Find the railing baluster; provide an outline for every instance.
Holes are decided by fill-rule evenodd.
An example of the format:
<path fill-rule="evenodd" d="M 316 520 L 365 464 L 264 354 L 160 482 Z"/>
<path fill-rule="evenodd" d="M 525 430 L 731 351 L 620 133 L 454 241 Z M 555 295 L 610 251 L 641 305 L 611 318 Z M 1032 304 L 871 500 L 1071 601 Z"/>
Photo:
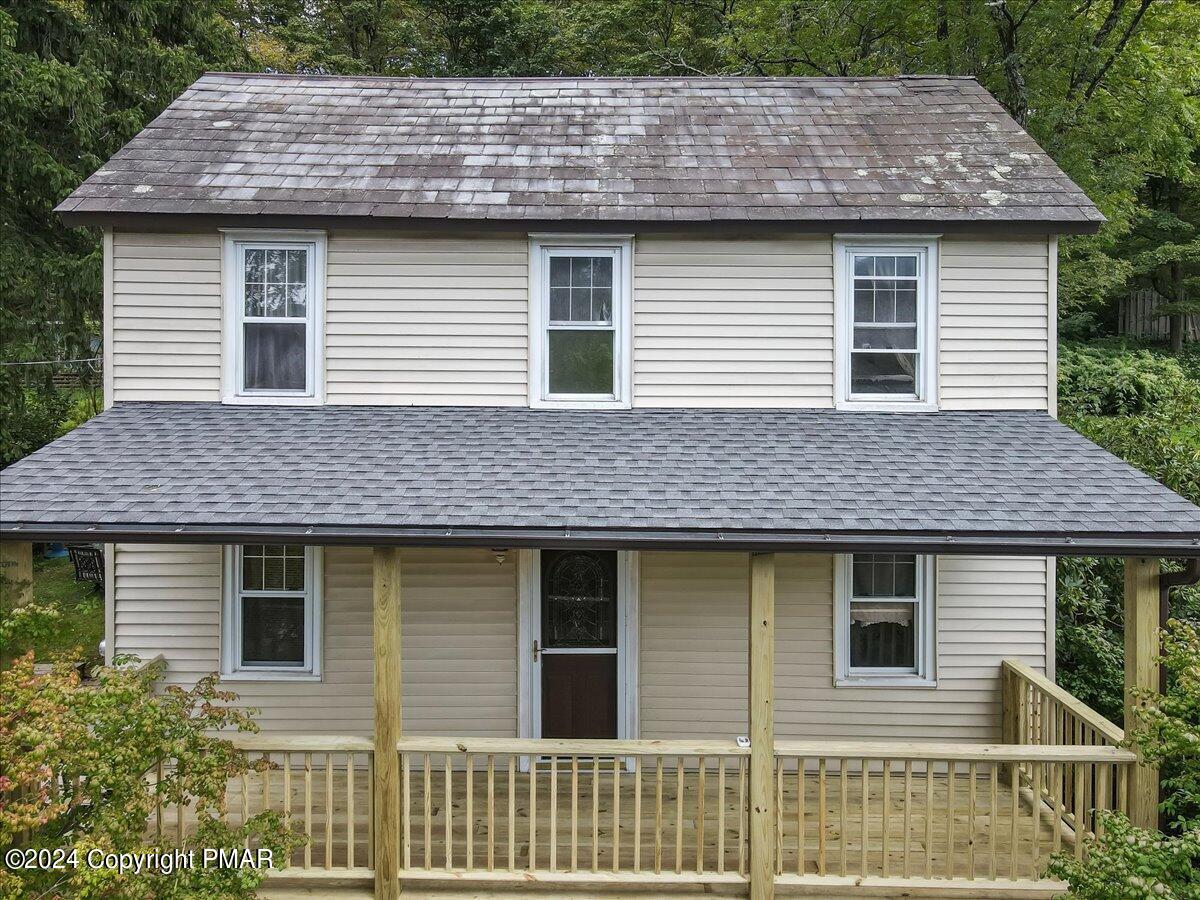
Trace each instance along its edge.
<path fill-rule="evenodd" d="M 304 755 L 304 829 L 306 838 L 304 850 L 304 861 L 303 865 L 305 869 L 310 869 L 312 864 L 312 753 L 307 751 Z"/>
<path fill-rule="evenodd" d="M 550 778 L 549 789 L 550 793 L 549 820 L 549 868 L 551 872 L 557 871 L 557 839 L 558 835 L 557 818 L 558 796 L 558 756 L 553 754 L 550 758 Z"/>
<path fill-rule="evenodd" d="M 452 760 L 450 753 L 443 753 L 444 789 L 443 793 L 444 835 L 445 869 L 450 872 L 453 868 L 453 813 L 452 808 L 453 792 Z M 533 813 L 531 802 L 531 818 Z"/>
<path fill-rule="evenodd" d="M 403 865 L 405 869 L 411 868 L 411 847 L 412 843 L 411 812 L 412 799 L 411 794 L 411 753 L 402 753 L 400 758 L 402 778 L 401 786 L 402 794 L 402 815 Z M 372 786 L 368 782 L 368 791 L 372 791 Z"/>
<path fill-rule="evenodd" d="M 913 764 L 912 760 L 904 760 L 904 786 L 903 819 L 904 840 L 903 855 L 903 878 L 911 878 L 911 845 L 912 841 L 911 828 Z"/>
<path fill-rule="evenodd" d="M 804 875 L 806 870 L 805 819 L 806 795 L 805 770 L 806 758 L 798 757 L 796 762 L 797 768 L 797 839 L 798 843 L 797 866 L 797 875 Z"/>
<path fill-rule="evenodd" d="M 663 785 L 664 781 L 663 774 L 664 759 L 659 755 L 656 759 L 655 802 L 654 857 L 654 874 L 660 874 L 662 866 L 663 836 Z"/>
<path fill-rule="evenodd" d="M 346 786 L 347 808 L 346 828 L 347 868 L 354 868 L 355 858 L 355 760 L 353 751 L 346 754 Z M 407 786 L 403 787 L 402 805 L 402 816 L 406 818 L 407 814 Z M 402 845 L 407 853 L 407 836 L 406 831 L 402 829 Z M 401 761 L 402 768 L 406 769 L 402 754 Z"/>
<path fill-rule="evenodd" d="M 696 823 L 696 873 L 701 874 L 704 870 L 704 850 L 706 806 L 705 790 L 706 760 L 705 756 L 700 756 L 698 760 L 697 780 Z M 777 798 L 777 810 L 781 808 L 782 802 L 781 780 L 776 780 L 779 787 Z M 782 828 L 776 828 L 777 836 L 782 832 Z M 777 852 L 777 860 L 782 855 Z"/>
<path fill-rule="evenodd" d="M 432 868 L 432 774 L 431 753 L 423 753 L 423 812 L 424 866 L 427 870 Z"/>
<path fill-rule="evenodd" d="M 374 869 L 374 837 L 375 833 L 374 800 L 374 755 L 373 750 L 367 753 L 367 788 L 366 792 L 367 812 L 367 867 Z"/>
<path fill-rule="evenodd" d="M 678 875 L 683 872 L 683 814 L 684 792 L 684 758 L 680 755 L 676 760 L 676 819 L 675 842 L 675 871 Z"/>
<path fill-rule="evenodd" d="M 612 868 L 613 872 L 619 872 L 620 868 L 620 778 L 623 759 L 619 756 L 614 756 L 613 763 L 613 801 L 612 818 L 613 822 L 612 843 L 612 851 L 613 857 Z"/>
<path fill-rule="evenodd" d="M 637 756 L 634 761 L 634 832 L 633 871 L 636 875 L 641 869 L 642 821 L 642 756 Z"/>
<path fill-rule="evenodd" d="M 723 875 L 725 872 L 725 823 L 726 801 L 726 757 L 717 757 L 717 861 L 717 873 Z"/>
<path fill-rule="evenodd" d="M 508 758 L 507 777 L 508 821 L 507 835 L 508 843 L 507 867 L 510 872 L 515 871 L 516 831 L 515 798 L 516 766 L 516 756 L 510 754 Z"/>
<path fill-rule="evenodd" d="M 333 786 L 334 774 L 333 755 L 330 751 L 325 753 L 325 797 L 326 801 L 325 808 L 326 819 L 325 824 L 325 848 L 324 869 L 332 869 L 334 804 L 334 793 Z"/>
<path fill-rule="evenodd" d="M 817 866 L 819 875 L 826 875 L 826 828 L 827 820 L 826 809 L 827 787 L 827 762 L 823 756 L 818 763 L 818 849 Z"/>
<path fill-rule="evenodd" d="M 975 876 L 976 813 L 977 762 L 971 761 L 968 768 L 969 793 L 968 800 L 967 839 L 967 859 L 968 871 L 967 876 L 968 880 L 973 880 Z"/>
<path fill-rule="evenodd" d="M 494 871 L 495 859 L 495 756 L 489 753 L 486 758 L 487 774 L 487 868 L 488 872 Z"/>
<path fill-rule="evenodd" d="M 1010 839 L 1010 867 L 1009 876 L 1011 880 L 1018 880 L 1019 812 L 1020 808 L 1019 795 L 1020 779 L 1019 774 L 1019 766 L 1014 765 L 1012 769 L 1010 789 L 1011 793 L 1011 799 L 1010 814 L 1011 818 Z"/>
<path fill-rule="evenodd" d="M 1082 860 L 1083 856 L 1085 831 L 1084 818 L 1084 796 L 1083 781 L 1085 772 L 1082 764 L 1077 762 L 1073 765 L 1074 773 L 1074 817 L 1075 855 L 1077 860 Z"/>
<path fill-rule="evenodd" d="M 579 764 L 578 756 L 572 755 L 571 760 L 571 820 L 570 839 L 571 845 L 570 868 L 572 872 L 578 871 L 578 804 Z"/>
<path fill-rule="evenodd" d="M 777 827 L 775 829 L 775 874 L 778 875 L 783 873 L 783 838 L 784 828 L 783 805 L 783 769 L 782 762 L 777 756 L 774 760 L 773 775 L 775 783 L 775 802 Z"/>
<path fill-rule="evenodd" d="M 990 854 L 989 871 L 989 878 L 995 880 L 997 876 L 998 854 L 997 838 L 999 833 L 998 798 L 999 764 L 993 763 L 990 770 L 989 836 L 989 850 Z"/>
<path fill-rule="evenodd" d="M 881 873 L 884 878 L 889 877 L 890 861 L 890 834 L 891 822 L 890 799 L 890 781 L 892 765 L 892 760 L 884 760 L 882 773 L 881 846 L 882 855 L 881 862 Z"/>
<path fill-rule="evenodd" d="M 947 808 L 946 837 L 947 847 L 946 878 L 951 879 L 955 877 L 955 836 L 954 827 L 956 796 L 956 762 L 947 760 Z"/>
<path fill-rule="evenodd" d="M 868 855 L 869 837 L 868 816 L 869 808 L 869 788 L 870 784 L 869 761 L 864 758 L 861 762 L 861 788 L 862 794 L 860 807 L 861 811 L 861 839 L 860 862 L 860 874 L 865 877 L 868 873 L 869 859 Z"/>
<path fill-rule="evenodd" d="M 529 835 L 528 866 L 531 871 L 536 870 L 536 838 L 537 832 L 536 809 L 536 780 L 538 764 L 537 755 L 531 755 L 529 767 Z"/>
<path fill-rule="evenodd" d="M 291 753 L 283 753 L 283 816 L 286 824 L 289 829 L 292 827 L 292 793 L 291 770 Z M 290 865 L 290 858 L 286 861 Z"/>
<path fill-rule="evenodd" d="M 600 786 L 600 763 L 598 755 L 593 754 L 592 761 L 592 824 L 591 847 L 592 854 L 591 867 L 593 873 L 599 872 L 599 808 Z"/>
<path fill-rule="evenodd" d="M 1031 854 L 1033 869 L 1033 876 L 1035 880 L 1039 877 L 1040 869 L 1040 836 L 1042 820 L 1042 780 L 1043 776 L 1041 764 L 1035 764 L 1034 769 L 1032 791 L 1033 795 L 1032 806 L 1032 818 L 1033 828 L 1031 844 Z"/>
<path fill-rule="evenodd" d="M 473 870 L 474 854 L 474 810 L 473 803 L 474 779 L 474 761 L 473 754 L 467 753 L 465 758 L 465 869 L 469 871 Z"/>
<path fill-rule="evenodd" d="M 746 832 L 748 812 L 746 802 L 746 790 L 747 762 L 744 757 L 739 757 L 738 790 L 738 871 L 740 875 L 746 875 Z"/>
<path fill-rule="evenodd" d="M 839 859 L 840 875 L 844 876 L 848 874 L 848 835 L 847 818 L 848 814 L 847 803 L 847 760 L 843 758 L 839 762 Z"/>

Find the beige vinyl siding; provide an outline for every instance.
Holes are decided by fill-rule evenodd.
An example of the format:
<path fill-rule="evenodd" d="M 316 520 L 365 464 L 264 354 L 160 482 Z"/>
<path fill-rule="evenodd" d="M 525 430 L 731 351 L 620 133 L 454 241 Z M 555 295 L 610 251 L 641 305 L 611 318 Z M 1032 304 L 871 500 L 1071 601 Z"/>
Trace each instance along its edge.
<path fill-rule="evenodd" d="M 112 288 L 112 349 L 114 400 L 219 400 L 221 391 L 222 299 L 221 290 L 221 240 L 217 232 L 188 234 L 117 232 L 113 233 Z"/>
<path fill-rule="evenodd" d="M 635 244 L 633 364 L 634 404 L 638 406 L 787 407 L 827 407 L 833 404 L 833 345 L 834 323 L 832 247 L 831 239 L 804 237 L 720 240 L 691 237 L 639 236 Z"/>
<path fill-rule="evenodd" d="M 1044 238 L 1017 240 L 989 240 L 946 237 L 941 241 L 940 278 L 940 396 L 942 409 L 1048 409 L 1051 350 L 1048 241 Z"/>
<path fill-rule="evenodd" d="M 938 687 L 934 688 L 833 687 L 833 557 L 813 554 L 778 554 L 777 559 L 776 736 L 799 738 L 987 741 L 999 738 L 999 672 L 1001 659 L 1014 656 L 1043 671 L 1045 666 L 1046 566 L 1041 558 L 941 557 L 937 574 Z M 720 737 L 745 732 L 748 557 L 738 554 L 641 553 L 640 731 L 645 738 Z"/>
<path fill-rule="evenodd" d="M 327 245 L 326 392 L 330 403 L 526 405 L 527 401 L 528 287 L 528 242 L 525 236 L 432 238 L 389 232 L 334 232 Z"/>
<path fill-rule="evenodd" d="M 403 561 L 402 610 L 404 729 L 410 733 L 513 737 L 516 733 L 516 568 L 511 559 L 501 566 L 490 552 L 479 550 L 406 550 Z M 371 551 L 366 548 L 326 548 L 325 555 L 323 676 L 320 681 L 228 680 L 227 685 L 239 694 L 240 702 L 261 709 L 258 720 L 264 731 L 368 735 L 373 729 Z M 123 544 L 117 547 L 115 587 L 116 651 L 146 657 L 162 652 L 168 661 L 167 682 L 187 686 L 219 668 L 222 576 L 221 548 L 213 546 L 160 546 Z"/>

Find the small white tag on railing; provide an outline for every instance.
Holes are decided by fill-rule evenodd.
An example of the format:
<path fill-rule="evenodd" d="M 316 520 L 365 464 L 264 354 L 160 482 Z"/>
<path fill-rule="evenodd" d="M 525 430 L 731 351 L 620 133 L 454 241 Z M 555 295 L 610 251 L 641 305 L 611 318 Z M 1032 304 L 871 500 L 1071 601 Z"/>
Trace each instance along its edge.
<path fill-rule="evenodd" d="M 749 737 L 744 735 L 740 735 L 735 738 L 735 742 L 738 748 L 743 749 L 748 749 L 752 746 Z"/>

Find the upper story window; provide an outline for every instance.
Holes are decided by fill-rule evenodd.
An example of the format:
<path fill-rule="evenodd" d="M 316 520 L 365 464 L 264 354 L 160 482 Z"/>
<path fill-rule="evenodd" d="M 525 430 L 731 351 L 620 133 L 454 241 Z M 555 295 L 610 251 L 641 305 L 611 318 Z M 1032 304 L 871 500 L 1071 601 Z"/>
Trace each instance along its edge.
<path fill-rule="evenodd" d="M 936 242 L 924 241 L 883 245 L 839 244 L 836 248 L 838 322 L 837 399 L 840 408 L 912 408 L 927 409 L 936 408 Z"/>
<path fill-rule="evenodd" d="M 321 335 L 324 268 L 324 241 L 321 235 L 306 237 L 289 233 L 257 233 L 240 236 L 227 233 L 225 250 L 227 297 L 225 399 L 246 402 L 313 402 L 321 396 Z"/>
<path fill-rule="evenodd" d="M 575 406 L 628 407 L 630 394 L 631 240 L 607 238 L 535 238 L 532 245 L 531 274 L 531 404 L 537 406 Z"/>
<path fill-rule="evenodd" d="M 933 557 L 910 554 L 862 553 L 837 557 L 836 676 L 837 684 L 934 684 L 935 648 L 933 602 L 934 584 Z"/>
<path fill-rule="evenodd" d="M 304 676 L 317 677 L 320 673 L 320 604 L 321 560 L 319 548 L 290 545 L 233 545 L 225 549 L 226 579 L 222 636 L 222 670 L 225 675 L 271 678 Z"/>

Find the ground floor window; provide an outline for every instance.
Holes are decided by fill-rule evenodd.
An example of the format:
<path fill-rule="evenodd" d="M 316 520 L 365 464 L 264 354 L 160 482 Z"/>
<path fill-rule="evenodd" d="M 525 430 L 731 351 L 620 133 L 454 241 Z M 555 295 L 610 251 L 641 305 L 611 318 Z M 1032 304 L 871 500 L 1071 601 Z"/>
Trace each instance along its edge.
<path fill-rule="evenodd" d="M 861 553 L 838 557 L 836 609 L 836 678 L 839 684 L 877 683 L 933 683 L 935 660 L 933 558 L 914 554 Z"/>
<path fill-rule="evenodd" d="M 228 546 L 225 553 L 225 591 L 222 636 L 222 669 L 224 674 L 269 677 L 319 676 L 320 672 L 320 548 L 292 545 L 248 544 Z"/>

